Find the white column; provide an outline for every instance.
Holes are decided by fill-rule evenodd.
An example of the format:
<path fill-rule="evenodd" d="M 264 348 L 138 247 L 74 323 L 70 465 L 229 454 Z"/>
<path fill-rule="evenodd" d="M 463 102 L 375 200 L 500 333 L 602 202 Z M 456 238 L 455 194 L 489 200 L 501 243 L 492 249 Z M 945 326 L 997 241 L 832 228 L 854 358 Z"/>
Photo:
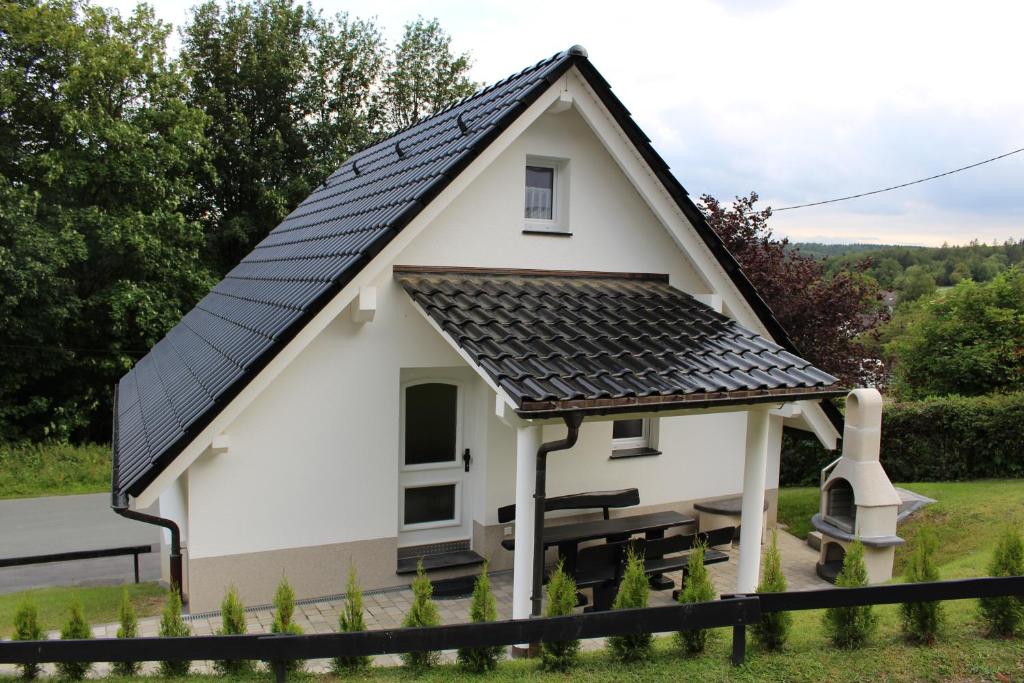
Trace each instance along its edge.
<path fill-rule="evenodd" d="M 516 509 L 513 589 L 513 619 L 530 618 L 533 566 L 534 496 L 537 452 L 541 444 L 541 426 L 523 426 L 516 429 L 516 475 L 515 484 L 516 496 L 515 501 Z"/>
<path fill-rule="evenodd" d="M 769 418 L 767 410 L 758 408 L 747 411 L 746 447 L 743 482 L 740 547 L 737 588 L 738 593 L 751 593 L 755 591 L 759 578 L 767 461 L 768 457 L 768 442 Z"/>

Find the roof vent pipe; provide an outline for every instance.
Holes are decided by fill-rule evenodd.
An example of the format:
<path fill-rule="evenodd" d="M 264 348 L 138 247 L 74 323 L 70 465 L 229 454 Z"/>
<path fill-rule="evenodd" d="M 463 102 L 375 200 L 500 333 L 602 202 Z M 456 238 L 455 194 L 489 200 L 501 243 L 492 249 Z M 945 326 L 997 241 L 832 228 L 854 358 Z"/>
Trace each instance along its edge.
<path fill-rule="evenodd" d="M 401 146 L 401 141 L 396 141 L 394 147 L 398 157 L 401 159 L 405 159 L 405 153 Z"/>
<path fill-rule="evenodd" d="M 351 168 L 355 176 L 359 176 L 361 172 L 359 168 L 358 163 L 355 159 L 354 161 L 353 159 Z"/>
<path fill-rule="evenodd" d="M 582 412 L 572 412 L 562 416 L 567 428 L 566 438 L 541 444 L 537 454 L 536 466 L 534 529 L 533 574 L 531 603 L 532 603 L 531 613 L 533 617 L 541 617 L 542 591 L 544 562 L 543 533 L 546 502 L 546 462 L 548 453 L 572 448 L 576 444 L 583 419 Z"/>
<path fill-rule="evenodd" d="M 468 127 L 463 117 L 463 113 L 459 113 L 457 117 L 457 123 L 460 130 L 464 136 L 468 131 Z"/>

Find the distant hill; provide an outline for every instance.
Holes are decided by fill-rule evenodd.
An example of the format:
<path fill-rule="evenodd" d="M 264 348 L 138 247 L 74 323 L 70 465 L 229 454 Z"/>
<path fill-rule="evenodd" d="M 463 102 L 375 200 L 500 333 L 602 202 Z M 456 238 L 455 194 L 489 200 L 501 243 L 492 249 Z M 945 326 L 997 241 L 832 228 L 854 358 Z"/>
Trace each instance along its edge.
<path fill-rule="evenodd" d="M 918 248 L 916 247 L 903 247 L 897 245 L 862 243 L 839 244 L 811 242 L 791 242 L 790 247 L 798 249 L 805 255 L 821 258 L 840 255 L 893 248 Z"/>

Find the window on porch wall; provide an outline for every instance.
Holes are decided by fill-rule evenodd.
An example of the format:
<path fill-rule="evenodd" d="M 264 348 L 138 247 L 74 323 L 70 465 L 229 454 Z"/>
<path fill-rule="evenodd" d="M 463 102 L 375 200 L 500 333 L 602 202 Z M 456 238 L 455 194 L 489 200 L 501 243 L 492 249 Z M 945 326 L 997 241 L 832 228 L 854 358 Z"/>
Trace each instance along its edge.
<path fill-rule="evenodd" d="M 638 455 L 656 453 L 656 446 L 653 436 L 655 429 L 652 418 L 614 420 L 612 434 L 612 447 L 613 457 L 617 455 L 621 457 L 627 454 Z"/>

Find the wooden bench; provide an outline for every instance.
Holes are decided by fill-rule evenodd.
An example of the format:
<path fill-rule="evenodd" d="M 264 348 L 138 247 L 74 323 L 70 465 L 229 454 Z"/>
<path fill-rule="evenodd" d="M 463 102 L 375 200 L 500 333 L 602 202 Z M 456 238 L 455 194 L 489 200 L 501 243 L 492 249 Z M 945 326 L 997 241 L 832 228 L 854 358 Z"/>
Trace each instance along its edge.
<path fill-rule="evenodd" d="M 621 508 L 639 505 L 639 494 L 636 488 L 621 489 L 623 490 L 580 493 L 546 498 L 545 503 L 545 512 L 560 510 L 572 510 L 602 508 L 603 512 L 603 519 L 609 519 L 609 508 Z M 502 524 L 509 523 L 515 520 L 516 514 L 516 504 L 498 507 L 498 521 Z"/>
<path fill-rule="evenodd" d="M 617 593 L 630 549 L 643 556 L 645 573 L 649 577 L 682 570 L 684 583 L 692 549 L 700 542 L 706 546 L 704 565 L 728 561 L 729 557 L 726 553 L 712 549 L 712 546 L 730 543 L 735 530 L 732 526 L 709 531 L 652 539 L 636 538 L 591 546 L 580 549 L 577 560 L 576 573 L 576 588 L 592 588 L 594 597 L 592 610 L 598 611 L 610 609 Z"/>

